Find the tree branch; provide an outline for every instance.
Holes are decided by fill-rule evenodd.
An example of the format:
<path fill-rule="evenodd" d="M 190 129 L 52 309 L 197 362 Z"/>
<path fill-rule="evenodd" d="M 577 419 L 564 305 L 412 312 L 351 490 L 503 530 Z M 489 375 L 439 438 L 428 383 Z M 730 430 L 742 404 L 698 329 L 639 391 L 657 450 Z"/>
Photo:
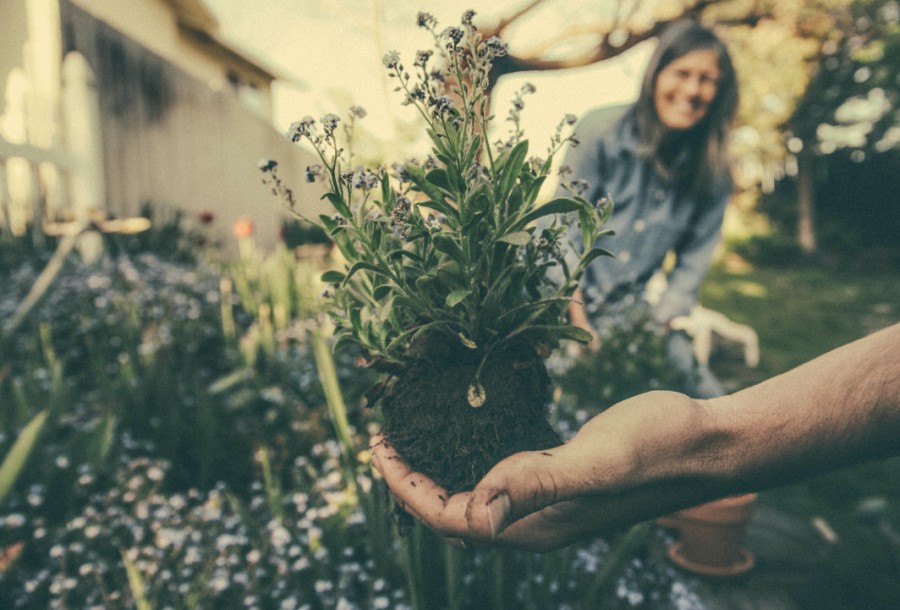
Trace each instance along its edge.
<path fill-rule="evenodd" d="M 500 21 L 492 28 L 484 31 L 485 37 L 496 36 L 500 37 L 505 29 L 511 24 L 542 4 L 545 0 L 533 0 L 530 4 L 524 6 L 520 9 L 505 17 L 501 17 Z"/>
<path fill-rule="evenodd" d="M 496 59 L 490 77 L 492 86 L 500 76 L 519 72 L 553 70 L 587 66 L 617 56 L 642 42 L 658 36 L 671 24 L 685 18 L 699 19 L 703 10 L 727 0 L 699 0 L 684 7 L 680 13 L 667 19 L 657 21 L 649 28 L 639 31 L 624 30 L 628 33 L 623 40 L 614 45 L 610 43 L 609 36 L 613 31 L 625 29 L 617 22 L 592 28 L 574 27 L 528 53 L 513 53 Z M 590 35 L 594 34 L 600 39 L 593 48 L 581 53 L 575 53 L 563 58 L 555 59 L 545 59 L 546 52 L 559 44 L 578 36 Z M 717 22 L 717 24 L 729 27 L 740 25 L 749 25 L 754 26 L 764 19 L 772 17 L 770 13 L 760 10 L 756 7 L 743 16 Z M 515 14 L 501 20 L 499 24 L 490 30 L 493 36 L 545 0 L 536 0 Z M 637 7 L 636 3 L 629 12 L 633 14 Z"/>

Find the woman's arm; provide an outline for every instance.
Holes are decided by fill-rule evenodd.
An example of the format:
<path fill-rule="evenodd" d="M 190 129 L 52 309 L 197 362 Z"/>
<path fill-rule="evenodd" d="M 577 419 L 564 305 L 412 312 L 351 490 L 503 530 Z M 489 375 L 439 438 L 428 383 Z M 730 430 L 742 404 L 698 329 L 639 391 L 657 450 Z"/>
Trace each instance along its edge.
<path fill-rule="evenodd" d="M 434 482 L 409 468 L 381 438 L 373 444 L 373 459 L 400 504 L 443 536 L 501 543 L 538 551 L 552 550 L 584 538 L 727 495 L 781 485 L 866 460 L 900 453 L 900 328 L 899 324 L 837 349 L 784 374 L 727 397 L 698 402 L 675 392 L 650 392 L 619 403 L 588 422 L 569 443 L 547 451 L 519 453 L 497 464 L 472 491 L 447 497 Z"/>

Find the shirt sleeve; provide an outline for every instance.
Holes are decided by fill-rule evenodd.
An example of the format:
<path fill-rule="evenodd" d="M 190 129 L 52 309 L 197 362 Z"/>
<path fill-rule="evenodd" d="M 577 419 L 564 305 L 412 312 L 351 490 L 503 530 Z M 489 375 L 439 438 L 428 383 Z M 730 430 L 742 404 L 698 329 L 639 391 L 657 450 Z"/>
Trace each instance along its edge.
<path fill-rule="evenodd" d="M 692 229 L 679 244 L 676 248 L 676 264 L 668 278 L 668 290 L 656 309 L 656 318 L 662 322 L 667 322 L 675 317 L 689 314 L 694 305 L 698 303 L 700 286 L 710 266 L 714 252 L 722 238 L 722 226 L 725 210 L 731 195 L 732 188 L 730 180 L 721 186 L 711 199 L 697 214 L 692 224 Z"/>

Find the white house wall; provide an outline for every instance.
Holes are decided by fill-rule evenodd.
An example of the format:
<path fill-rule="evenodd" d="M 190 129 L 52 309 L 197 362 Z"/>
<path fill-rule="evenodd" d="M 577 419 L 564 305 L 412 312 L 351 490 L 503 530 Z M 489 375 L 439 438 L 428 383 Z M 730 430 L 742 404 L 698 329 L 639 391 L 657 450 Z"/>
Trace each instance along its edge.
<path fill-rule="evenodd" d="M 108 212 L 118 217 L 139 215 L 149 205 L 159 214 L 181 209 L 189 221 L 202 211 L 214 212 L 216 231 L 228 241 L 232 224 L 245 215 L 252 218 L 257 228 L 257 239 L 264 244 L 275 243 L 284 215 L 278 203 L 262 184 L 257 161 L 268 156 L 280 162 L 282 176 L 294 187 L 302 205 L 319 208 L 319 191 L 304 184 L 305 167 L 315 162 L 312 155 L 291 144 L 266 121 L 246 109 L 232 90 L 214 91 L 204 83 L 77 7 L 61 2 L 65 51 L 81 52 L 93 68 L 99 101 Z"/>
<path fill-rule="evenodd" d="M 175 16 L 170 6 L 160 0 L 68 0 L 94 17 L 106 23 L 149 50 L 177 66 L 215 90 L 224 90 L 227 86 L 227 76 L 222 65 L 209 56 L 199 53 L 185 42 L 179 31 Z M 270 92 L 265 91 L 260 93 L 267 97 L 268 108 L 271 108 Z"/>

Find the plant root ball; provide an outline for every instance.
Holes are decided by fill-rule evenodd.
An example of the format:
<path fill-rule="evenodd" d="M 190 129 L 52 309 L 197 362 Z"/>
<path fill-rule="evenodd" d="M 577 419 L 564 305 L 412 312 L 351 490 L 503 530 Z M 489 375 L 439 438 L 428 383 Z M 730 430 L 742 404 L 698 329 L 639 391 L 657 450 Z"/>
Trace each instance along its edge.
<path fill-rule="evenodd" d="M 484 388 L 485 401 L 479 408 L 473 408 L 468 398 L 480 359 L 464 352 L 443 349 L 439 356 L 434 354 L 409 361 L 382 402 L 384 418 L 383 433 L 399 454 L 413 469 L 428 476 L 447 489 L 450 494 L 471 489 L 499 461 L 517 452 L 541 450 L 560 445 L 561 439 L 547 421 L 547 408 L 551 391 L 551 381 L 543 361 L 525 350 L 506 350 L 490 357 L 482 369 L 479 381 Z"/>

